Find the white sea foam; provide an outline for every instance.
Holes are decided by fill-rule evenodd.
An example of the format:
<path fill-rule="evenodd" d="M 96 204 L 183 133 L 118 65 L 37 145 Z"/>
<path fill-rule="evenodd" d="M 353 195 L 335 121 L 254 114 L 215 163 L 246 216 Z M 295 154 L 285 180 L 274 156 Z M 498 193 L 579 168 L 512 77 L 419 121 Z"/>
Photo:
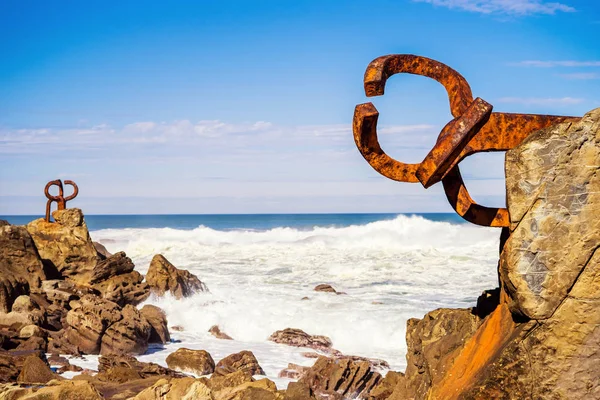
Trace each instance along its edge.
<path fill-rule="evenodd" d="M 172 335 L 181 342 L 168 345 L 166 349 L 157 349 L 142 358 L 164 364 L 165 357 L 177 347 L 204 348 L 216 359 L 243 349 L 253 350 L 271 379 L 290 362 L 310 364 L 311 360 L 302 357 L 299 351 L 265 341 L 273 331 L 289 327 L 302 329 L 309 333 L 330 336 L 335 348 L 345 353 L 387 360 L 393 369 L 405 370 L 405 326 L 408 318 L 421 317 L 428 311 L 438 307 L 471 307 L 483 289 L 497 287 L 496 269 L 499 230 L 432 221 L 419 217 L 399 216 L 395 219 L 347 227 L 315 227 L 311 229 L 277 228 L 265 231 L 247 230 L 220 231 L 201 226 L 193 230 L 161 229 L 108 229 L 91 232 L 93 239 L 103 243 L 112 252 L 123 250 L 132 258 L 141 273 L 145 273 L 154 254 L 161 253 L 177 266 L 191 271 L 208 285 L 211 293 L 202 293 L 183 300 L 174 300 L 168 296 L 148 300 L 166 310 L 170 325 L 182 325 L 186 331 Z M 206 331 L 215 324 L 237 340 L 232 342 L 214 339 Z M 314 292 L 312 288 L 321 283 L 329 283 L 347 295 Z"/>

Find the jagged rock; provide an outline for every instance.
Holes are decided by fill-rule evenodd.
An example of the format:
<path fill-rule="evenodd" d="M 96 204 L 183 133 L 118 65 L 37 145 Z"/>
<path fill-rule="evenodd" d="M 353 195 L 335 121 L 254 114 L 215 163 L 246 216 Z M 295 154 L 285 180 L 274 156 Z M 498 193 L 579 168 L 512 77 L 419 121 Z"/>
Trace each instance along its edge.
<path fill-rule="evenodd" d="M 249 373 L 251 375 L 266 375 L 252 352 L 245 350 L 240 352 L 229 355 L 218 362 L 214 371 L 223 374 L 222 370 L 227 373 L 240 370 L 241 371 Z"/>
<path fill-rule="evenodd" d="M 127 304 L 136 305 L 147 299 L 151 295 L 148 283 L 143 282 L 143 277 L 138 271 L 131 271 L 131 272 L 111 277 L 108 279 L 98 283 L 92 286 L 101 293 L 102 297 L 123 306 Z"/>
<path fill-rule="evenodd" d="M 117 353 L 118 354 L 144 354 L 148 347 L 148 342 L 151 328 L 149 323 L 135 307 L 131 305 L 126 305 L 122 310 L 122 318 L 108 327 L 102 337 L 100 353 L 104 355 Z"/>
<path fill-rule="evenodd" d="M 166 343 L 170 342 L 170 335 L 168 329 L 168 323 L 165 312 L 158 307 L 148 304 L 141 308 L 140 312 L 148 322 L 151 328 L 150 334 L 149 343 Z"/>
<path fill-rule="evenodd" d="M 48 363 L 43 360 L 36 355 L 33 354 L 26 358 L 21 369 L 21 371 L 17 378 L 17 382 L 22 383 L 46 383 L 54 379 L 58 379 L 60 378 L 57 374 L 53 373 Z"/>
<path fill-rule="evenodd" d="M 46 273 L 36 246 L 31 236 L 25 228 L 21 226 L 8 225 L 0 227 L 0 275 L 2 278 L 0 282 L 0 292 L 5 295 L 0 294 L 4 299 L 1 303 L 5 303 L 2 307 L 6 312 L 10 310 L 9 305 L 11 296 L 14 301 L 15 289 L 21 294 L 28 294 L 27 289 L 40 287 L 41 281 L 46 279 Z"/>
<path fill-rule="evenodd" d="M 46 297 L 49 302 L 64 308 L 71 309 L 69 303 L 74 300 L 77 300 L 86 295 L 92 295 L 96 296 L 100 294 L 98 291 L 87 286 L 82 286 L 72 282 L 63 280 L 47 280 L 42 282 L 41 291 Z"/>
<path fill-rule="evenodd" d="M 52 215 L 56 222 L 48 224 L 43 218 L 32 221 L 26 227 L 46 267 L 58 271 L 61 275 L 79 283 L 87 284 L 98 259 L 97 252 L 92 242 L 81 211 L 75 208 L 54 211 Z"/>
<path fill-rule="evenodd" d="M 314 365 L 305 374 L 299 381 L 312 389 L 316 397 L 324 399 L 326 398 L 341 399 L 362 397 L 367 397 L 369 393 L 379 382 L 382 379 L 380 374 L 372 370 L 368 362 L 364 361 L 358 362 L 346 359 L 333 359 L 325 357 L 319 357 Z"/>
<path fill-rule="evenodd" d="M 292 363 L 288 363 L 288 367 L 282 370 L 278 375 L 279 378 L 285 378 L 299 380 L 311 367 L 302 366 Z"/>
<path fill-rule="evenodd" d="M 0 351 L 0 382 L 15 382 L 21 371 L 22 370 L 26 360 L 32 355 L 40 359 L 45 363 L 46 358 L 44 353 L 39 351 Z"/>
<path fill-rule="evenodd" d="M 392 394 L 399 384 L 405 382 L 405 377 L 403 373 L 393 371 L 389 371 L 383 379 L 370 391 L 369 396 L 369 400 L 384 400 L 389 399 Z"/>
<path fill-rule="evenodd" d="M 83 381 L 54 380 L 49 382 L 44 387 L 32 387 L 28 385 L 23 386 L 15 384 L 4 385 L 0 387 L 0 394 L 3 400 L 11 400 L 15 399 L 24 400 L 78 400 L 82 399 L 89 400 L 102 400 L 103 398 L 100 394 L 90 383 Z"/>
<path fill-rule="evenodd" d="M 219 326 L 215 325 L 213 325 L 209 330 L 208 332 L 215 337 L 219 339 L 229 340 L 233 340 L 233 338 L 220 330 Z"/>
<path fill-rule="evenodd" d="M 30 325 L 42 325 L 45 321 L 45 313 L 28 295 L 20 295 L 14 302 L 12 306 L 12 311 L 8 313 L 0 313 L 0 326 L 10 327 L 15 330 L 19 330 L 25 326 Z"/>
<path fill-rule="evenodd" d="M 179 298 L 191 296 L 195 292 L 207 291 L 206 285 L 199 280 L 195 275 L 186 270 L 178 269 L 163 256 L 159 254 L 153 257 L 146 275 L 146 282 L 151 286 L 151 291 L 160 296 L 164 295 L 166 292 L 170 292 L 174 297 Z"/>
<path fill-rule="evenodd" d="M 325 336 L 317 335 L 310 335 L 300 329 L 286 328 L 286 329 L 274 332 L 269 338 L 268 340 L 281 344 L 297 347 L 306 347 L 321 350 L 327 350 L 331 348 L 332 344 L 331 339 Z"/>
<path fill-rule="evenodd" d="M 324 292 L 337 293 L 337 292 L 331 285 L 327 284 L 318 284 L 314 289 L 314 291 L 320 292 Z"/>
<path fill-rule="evenodd" d="M 89 281 L 90 284 L 94 284 L 115 276 L 128 273 L 134 270 L 134 265 L 130 258 L 126 256 L 125 252 L 121 251 L 101 261 L 99 261 L 93 269 Z"/>
<path fill-rule="evenodd" d="M 108 251 L 104 245 L 98 242 L 92 241 L 94 242 L 92 242 L 98 254 L 101 259 L 106 259 L 112 256 L 112 254 Z"/>
<path fill-rule="evenodd" d="M 193 350 L 185 348 L 180 348 L 172 353 L 166 358 L 166 362 L 169 368 L 191 373 L 197 375 L 205 375 L 213 373 L 215 368 L 215 362 L 209 353 L 203 350 Z"/>
<path fill-rule="evenodd" d="M 81 298 L 67 314 L 66 321 L 66 337 L 69 342 L 77 347 L 83 352 L 87 354 L 98 354 L 101 349 L 103 335 L 109 327 L 123 318 L 120 307 L 115 303 L 90 295 L 86 295 Z"/>
<path fill-rule="evenodd" d="M 284 395 L 284 400 L 314 400 L 315 398 L 312 391 L 310 387 L 300 382 L 290 382 L 288 385 Z"/>
<path fill-rule="evenodd" d="M 152 386 L 137 394 L 132 400 L 172 400 L 187 399 L 212 400 L 211 391 L 206 385 L 204 381 L 191 378 L 182 378 L 172 380 L 162 379 L 158 381 Z"/>
<path fill-rule="evenodd" d="M 119 355 L 111 354 L 113 355 L 101 356 L 99 360 L 98 370 L 101 374 L 115 368 L 123 368 L 135 370 L 142 378 L 146 378 L 154 376 L 184 377 L 185 375 L 172 369 L 163 367 L 157 364 L 148 362 L 140 362 L 135 357 L 128 355 Z"/>
<path fill-rule="evenodd" d="M 21 278 L 17 280 L 13 275 L 9 275 L 7 276 L 0 276 L 0 312 L 7 313 L 11 311 L 12 305 L 15 299 L 21 295 L 25 295 L 29 294 L 29 283 L 25 279 Z"/>

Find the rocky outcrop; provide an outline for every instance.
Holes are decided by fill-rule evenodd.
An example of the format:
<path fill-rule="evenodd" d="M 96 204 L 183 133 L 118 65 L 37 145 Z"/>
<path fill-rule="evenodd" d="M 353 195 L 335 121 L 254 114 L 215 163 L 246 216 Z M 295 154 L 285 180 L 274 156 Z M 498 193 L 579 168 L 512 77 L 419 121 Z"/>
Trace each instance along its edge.
<path fill-rule="evenodd" d="M 346 359 L 339 359 L 335 360 L 327 357 L 320 357 L 313 366 L 305 374 L 299 381 L 309 387 L 314 393 L 316 398 L 321 399 L 342 399 L 365 398 L 369 395 L 370 391 L 377 386 L 382 377 L 379 373 L 372 370 L 370 365 L 367 361 L 357 362 Z"/>
<path fill-rule="evenodd" d="M 138 309 L 133 306 L 128 304 L 122 310 L 120 319 L 107 328 L 101 340 L 101 345 L 100 354 L 144 354 L 148 347 L 148 341 L 150 337 L 151 328 L 149 323 L 142 315 Z"/>
<path fill-rule="evenodd" d="M 81 210 L 74 208 L 54 211 L 52 215 L 56 222 L 48 223 L 43 218 L 32 221 L 26 227 L 33 240 L 41 258 L 46 268 L 58 271 L 61 275 L 78 283 L 88 283 L 94 268 L 99 258 L 96 250 L 92 242 L 86 225 Z"/>
<path fill-rule="evenodd" d="M 119 275 L 113 276 L 94 285 L 93 288 L 99 291 L 102 297 L 123 306 L 127 304 L 136 305 L 147 299 L 151 295 L 148 283 L 143 282 L 143 277 L 137 270 Z"/>
<path fill-rule="evenodd" d="M 110 354 L 112 355 L 102 356 L 99 359 L 99 364 L 98 369 L 99 373 L 106 373 L 116 368 L 125 369 L 130 369 L 135 371 L 139 374 L 141 378 L 147 378 L 153 376 L 183 377 L 184 375 L 172 369 L 163 367 L 158 364 L 138 361 L 135 357 L 128 355 L 120 355 Z"/>
<path fill-rule="evenodd" d="M 150 287 L 152 292 L 160 296 L 168 292 L 176 298 L 188 297 L 197 292 L 207 291 L 206 285 L 200 281 L 197 277 L 186 270 L 182 270 L 178 269 L 163 256 L 159 254 L 153 257 L 146 275 L 146 281 Z"/>
<path fill-rule="evenodd" d="M 215 368 L 215 362 L 209 353 L 203 350 L 193 350 L 185 348 L 180 348 L 172 353 L 166 358 L 166 362 L 169 368 L 198 375 L 205 375 L 213 373 Z"/>
<path fill-rule="evenodd" d="M 224 375 L 231 372 L 240 371 L 253 375 L 266 375 L 252 352 L 245 350 L 240 352 L 229 355 L 218 362 L 215 368 L 215 372 Z"/>
<path fill-rule="evenodd" d="M 600 223 L 600 211 L 600 108 L 589 113 L 579 122 L 562 124 L 536 132 L 515 148 L 507 152 L 506 161 L 507 201 L 511 224 L 501 253 L 499 267 L 500 289 L 498 296 L 487 296 L 483 314 L 476 310 L 477 317 L 455 310 L 440 310 L 423 320 L 409 323 L 407 331 L 409 346 L 407 375 L 399 380 L 389 400 L 410 399 L 600 399 L 600 380 L 596 365 L 600 364 L 600 309 L 596 306 L 600 298 Z"/>
<path fill-rule="evenodd" d="M 21 226 L 5 225 L 0 228 L 0 311 L 9 312 L 11 303 L 19 294 L 28 294 L 29 288 L 39 288 L 42 280 L 46 279 L 46 273 L 37 249 L 31 236 L 27 230 Z"/>
<path fill-rule="evenodd" d="M 46 360 L 42 360 L 38 355 L 33 354 L 28 357 L 25 360 L 16 381 L 20 383 L 33 383 L 44 384 L 54 379 L 60 379 L 60 377 L 51 370 Z"/>
<path fill-rule="evenodd" d="M 122 319 L 120 307 L 115 303 L 90 295 L 86 295 L 73 304 L 73 309 L 69 311 L 66 317 L 66 339 L 72 344 L 76 346 L 83 352 L 87 354 L 99 354 L 102 343 L 102 338 L 109 326 Z"/>
<path fill-rule="evenodd" d="M 125 252 L 121 251 L 103 260 L 99 261 L 93 269 L 90 276 L 89 281 L 90 284 L 94 284 L 115 276 L 128 273 L 134 270 L 134 265 L 130 258 L 126 256 Z"/>
<path fill-rule="evenodd" d="M 297 347 L 306 347 L 321 350 L 329 350 L 333 344 L 328 337 L 319 335 L 310 335 L 300 329 L 286 328 L 286 329 L 274 332 L 269 338 L 268 340 L 281 344 Z"/>
<path fill-rule="evenodd" d="M 148 322 L 150 325 L 150 332 L 149 343 L 160 343 L 164 344 L 170 342 L 170 335 L 168 329 L 168 322 L 164 311 L 158 307 L 147 304 L 141 308 L 140 312 Z"/>

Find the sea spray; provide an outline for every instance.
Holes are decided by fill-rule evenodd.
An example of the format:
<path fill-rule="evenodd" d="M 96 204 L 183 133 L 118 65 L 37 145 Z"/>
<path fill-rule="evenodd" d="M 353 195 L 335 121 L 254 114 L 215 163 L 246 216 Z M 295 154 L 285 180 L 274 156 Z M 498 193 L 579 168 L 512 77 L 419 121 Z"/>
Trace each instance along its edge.
<path fill-rule="evenodd" d="M 181 325 L 185 331 L 173 335 L 179 341 L 145 356 L 163 364 L 168 353 L 180 346 L 202 348 L 210 352 L 224 353 L 246 349 L 255 351 L 268 375 L 275 374 L 290 362 L 307 362 L 297 349 L 288 349 L 265 341 L 274 331 L 289 327 L 302 329 L 308 333 L 330 336 L 335 348 L 345 353 L 387 360 L 394 370 L 405 369 L 405 325 L 408 318 L 423 316 L 425 312 L 438 307 L 471 307 L 482 290 L 497 286 L 496 274 L 498 230 L 463 224 L 431 221 L 422 217 L 401 215 L 393 219 L 351 226 L 299 228 L 291 226 L 268 229 L 235 229 L 221 230 L 200 226 L 192 230 L 169 228 L 149 228 L 107 229 L 91 232 L 93 239 L 105 244 L 109 251 L 125 250 L 141 273 L 145 272 L 153 255 L 160 252 L 178 267 L 190 270 L 208 285 L 210 291 L 180 301 L 167 296 L 148 300 L 166 311 L 170 326 Z M 211 337 L 207 331 L 213 325 L 217 325 L 236 340 L 229 343 Z M 346 294 L 318 293 L 311 290 L 319 283 L 328 283 Z M 270 359 L 261 359 L 258 353 Z"/>

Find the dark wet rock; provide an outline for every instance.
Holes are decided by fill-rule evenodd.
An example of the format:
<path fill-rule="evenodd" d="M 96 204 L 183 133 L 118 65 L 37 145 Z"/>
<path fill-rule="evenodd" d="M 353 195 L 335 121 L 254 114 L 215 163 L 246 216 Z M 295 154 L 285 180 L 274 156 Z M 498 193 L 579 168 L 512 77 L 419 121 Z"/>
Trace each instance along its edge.
<path fill-rule="evenodd" d="M 321 292 L 337 293 L 337 292 L 331 285 L 327 284 L 318 284 L 314 289 L 314 291 Z"/>
<path fill-rule="evenodd" d="M 176 298 L 188 297 L 197 292 L 207 291 L 206 285 L 199 280 L 195 275 L 186 270 L 178 269 L 159 253 L 152 260 L 146 276 L 146 281 L 149 285 L 152 292 L 160 296 L 168 292 Z"/>
<path fill-rule="evenodd" d="M 319 335 L 310 335 L 300 329 L 286 328 L 286 329 L 274 332 L 269 338 L 268 340 L 281 344 L 297 347 L 306 347 L 320 350 L 325 349 L 330 349 L 332 345 L 331 341 L 328 337 Z"/>
<path fill-rule="evenodd" d="M 215 337 L 219 339 L 229 340 L 233 340 L 233 338 L 220 330 L 219 326 L 215 325 L 213 325 L 209 330 L 208 332 L 212 334 Z"/>
<path fill-rule="evenodd" d="M 209 353 L 203 350 L 193 350 L 184 348 L 180 348 L 169 355 L 166 359 L 167 364 L 170 368 L 197 375 L 202 375 L 213 374 L 215 367 L 215 362 Z"/>

